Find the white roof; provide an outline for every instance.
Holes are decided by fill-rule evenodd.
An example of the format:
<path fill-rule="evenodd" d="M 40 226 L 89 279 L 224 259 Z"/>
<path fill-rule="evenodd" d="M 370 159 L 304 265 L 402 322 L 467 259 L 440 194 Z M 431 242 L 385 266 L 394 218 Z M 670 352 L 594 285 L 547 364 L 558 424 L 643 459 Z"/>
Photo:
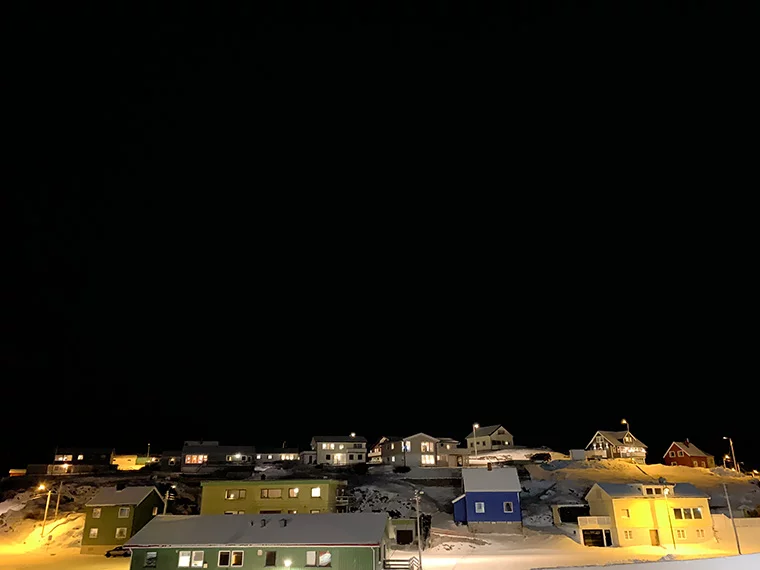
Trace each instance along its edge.
<path fill-rule="evenodd" d="M 126 487 L 120 490 L 115 487 L 110 487 L 102 488 L 87 502 L 85 506 L 107 506 L 138 505 L 154 491 L 160 496 L 155 487 L 149 486 L 135 486 L 131 487 Z"/>
<path fill-rule="evenodd" d="M 462 468 L 462 474 L 465 492 L 476 491 L 510 491 L 519 492 L 522 490 L 517 471 L 514 467 L 494 467 L 490 470 L 486 468 Z"/>
<path fill-rule="evenodd" d="M 125 545 L 134 548 L 163 547 L 204 547 L 250 545 L 313 545 L 318 546 L 341 545 L 380 545 L 386 532 L 389 519 L 387 513 L 327 513 L 286 515 L 280 514 L 256 515 L 159 515 L 153 519 L 130 539 Z"/>

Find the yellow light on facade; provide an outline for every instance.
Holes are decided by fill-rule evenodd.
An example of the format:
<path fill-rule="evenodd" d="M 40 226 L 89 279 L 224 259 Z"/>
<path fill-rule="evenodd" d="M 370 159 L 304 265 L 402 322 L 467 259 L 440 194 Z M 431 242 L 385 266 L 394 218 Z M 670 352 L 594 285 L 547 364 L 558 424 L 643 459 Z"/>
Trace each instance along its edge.
<path fill-rule="evenodd" d="M 236 459 L 240 459 L 241 457 L 241 453 L 236 453 L 235 456 Z"/>
<path fill-rule="evenodd" d="M 285 559 L 284 562 L 284 566 L 286 567 L 290 567 L 292 564 L 292 560 L 290 559 Z"/>
<path fill-rule="evenodd" d="M 45 486 L 44 484 L 40 484 L 38 487 L 38 490 L 43 491 L 47 488 Z"/>

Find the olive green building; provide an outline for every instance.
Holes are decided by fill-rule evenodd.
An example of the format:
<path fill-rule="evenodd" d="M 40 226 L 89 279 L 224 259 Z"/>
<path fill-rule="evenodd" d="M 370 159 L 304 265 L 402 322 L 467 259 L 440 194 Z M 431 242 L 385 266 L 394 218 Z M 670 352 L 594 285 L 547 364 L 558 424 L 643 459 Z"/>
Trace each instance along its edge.
<path fill-rule="evenodd" d="M 284 568 L 297 569 L 329 567 L 335 570 L 379 570 L 383 568 L 389 536 L 389 516 L 385 513 L 265 515 L 246 515 L 236 516 L 210 515 L 158 516 L 126 543 L 132 552 L 130 570 L 153 568 L 160 570 L 173 570 L 181 568 L 233 569 Z"/>
<path fill-rule="evenodd" d="M 103 554 L 108 550 L 123 544 L 155 516 L 163 512 L 164 502 L 156 488 L 151 486 L 141 486 L 127 487 L 120 485 L 114 487 L 101 488 L 85 505 L 85 520 L 80 553 L 85 554 Z"/>
<path fill-rule="evenodd" d="M 345 512 L 348 504 L 347 482 L 333 479 L 303 479 L 299 480 L 244 480 L 202 481 L 201 515 L 236 514 L 316 514 Z"/>

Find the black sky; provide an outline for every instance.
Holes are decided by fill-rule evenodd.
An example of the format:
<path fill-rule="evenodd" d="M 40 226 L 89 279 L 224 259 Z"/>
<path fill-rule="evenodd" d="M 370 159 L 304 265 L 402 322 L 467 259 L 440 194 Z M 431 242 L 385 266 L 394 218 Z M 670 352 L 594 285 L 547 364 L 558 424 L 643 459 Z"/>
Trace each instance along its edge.
<path fill-rule="evenodd" d="M 56 445 L 115 445 L 118 449 L 175 448 L 185 439 L 218 439 L 228 443 L 305 446 L 315 432 L 405 435 L 416 431 L 463 438 L 472 422 L 504 424 L 521 443 L 565 450 L 586 445 L 596 429 L 617 429 L 623 416 L 657 457 L 670 441 L 687 437 L 718 456 L 725 452 L 722 435 L 733 435 L 739 460 L 760 468 L 760 453 L 752 436 L 757 417 L 755 227 L 743 198 L 727 199 L 751 158 L 745 139 L 752 117 L 745 111 L 751 74 L 741 71 L 752 13 L 725 4 L 660 2 L 652 11 L 630 5 L 518 2 L 495 7 L 438 3 L 434 7 L 320 8 L 279 2 L 257 5 L 98 8 L 25 4 L 1 20 L 9 46 L 9 188 L 5 203 L 0 353 L 2 372 L 3 469 L 45 459 Z"/>

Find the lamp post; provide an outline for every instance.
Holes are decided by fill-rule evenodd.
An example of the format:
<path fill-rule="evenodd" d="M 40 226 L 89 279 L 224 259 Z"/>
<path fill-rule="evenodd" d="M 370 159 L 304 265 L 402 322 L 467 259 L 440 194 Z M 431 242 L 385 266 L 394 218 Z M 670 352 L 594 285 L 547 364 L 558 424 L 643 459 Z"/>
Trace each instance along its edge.
<path fill-rule="evenodd" d="M 734 532 L 736 541 L 738 554 L 740 555 L 742 554 L 740 544 L 738 533 L 735 522 L 729 496 L 727 489 L 727 485 L 724 483 L 723 485 L 725 497 L 727 502 L 728 509 Z"/>
<path fill-rule="evenodd" d="M 476 430 L 480 427 L 478 423 L 473 423 L 473 454 L 477 455 L 477 447 Z"/>
<path fill-rule="evenodd" d="M 47 497 L 46 504 L 42 526 L 41 531 L 41 538 L 45 537 L 44 536 L 44 531 L 50 503 L 52 491 L 52 489 L 47 489 Z M 46 489 L 45 484 L 40 484 L 38 488 L 39 491 L 45 491 Z"/>
<path fill-rule="evenodd" d="M 417 534 L 418 550 L 419 566 L 419 570 L 422 570 L 422 538 L 420 516 L 420 496 L 424 494 L 424 491 L 418 491 L 416 488 L 414 491 L 414 497 L 416 505 L 417 516 L 416 521 Z"/>
<path fill-rule="evenodd" d="M 668 519 L 672 541 L 673 542 L 674 552 L 676 549 L 676 542 L 673 527 L 671 515 L 667 498 L 670 491 L 670 488 L 666 486 L 663 490 L 663 494 L 665 499 L 665 503 Z"/>
<path fill-rule="evenodd" d="M 741 474 L 741 470 L 739 465 L 736 460 L 732 438 L 725 436 L 722 438 L 729 441 L 731 452 L 734 469 L 739 473 Z"/>
<path fill-rule="evenodd" d="M 629 433 L 630 431 L 630 427 L 626 419 L 622 419 L 621 422 L 621 424 L 625 424 L 626 425 L 626 429 Z"/>
<path fill-rule="evenodd" d="M 171 485 L 171 487 L 166 491 L 164 501 L 164 505 L 162 514 L 165 515 L 167 514 L 168 503 L 170 499 L 170 494 L 171 490 L 176 489 L 176 485 Z"/>

